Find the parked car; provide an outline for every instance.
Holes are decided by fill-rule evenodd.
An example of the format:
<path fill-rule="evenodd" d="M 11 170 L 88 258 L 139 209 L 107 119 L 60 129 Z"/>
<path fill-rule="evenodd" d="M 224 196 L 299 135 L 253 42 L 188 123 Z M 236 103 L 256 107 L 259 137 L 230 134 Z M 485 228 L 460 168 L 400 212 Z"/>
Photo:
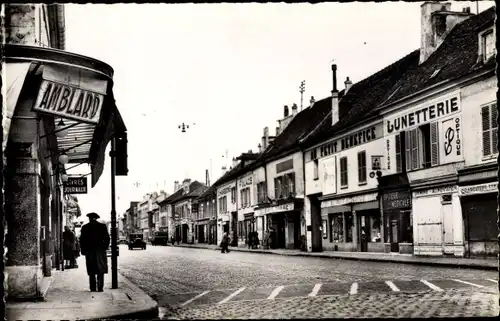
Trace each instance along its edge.
<path fill-rule="evenodd" d="M 155 232 L 151 242 L 152 245 L 168 245 L 168 232 Z"/>
<path fill-rule="evenodd" d="M 124 237 L 123 237 L 118 240 L 118 244 L 127 244 L 128 242 L 126 238 Z"/>
<path fill-rule="evenodd" d="M 140 248 L 144 250 L 146 249 L 146 243 L 143 239 L 143 237 L 142 233 L 135 233 L 129 235 L 128 246 L 129 250 L 131 250 L 135 248 Z"/>

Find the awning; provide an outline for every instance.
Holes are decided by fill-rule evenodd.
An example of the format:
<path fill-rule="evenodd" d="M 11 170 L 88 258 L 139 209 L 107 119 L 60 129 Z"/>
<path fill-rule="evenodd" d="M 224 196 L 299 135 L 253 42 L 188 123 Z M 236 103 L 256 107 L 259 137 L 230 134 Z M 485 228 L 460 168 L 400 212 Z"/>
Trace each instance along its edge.
<path fill-rule="evenodd" d="M 68 131 L 66 136 L 57 138 L 59 153 L 65 152 L 68 156 L 70 163 L 89 163 L 92 170 L 92 188 L 96 184 L 104 168 L 105 150 L 113 135 L 125 133 L 126 129 L 125 125 L 116 106 L 113 93 L 113 69 L 105 63 L 95 59 L 55 49 L 21 45 L 6 44 L 4 48 L 6 71 L 11 77 L 7 76 L 8 82 L 6 97 L 8 101 L 4 114 L 12 117 L 27 72 L 31 63 L 38 63 L 42 72 L 39 88 L 29 89 L 38 91 L 37 97 L 32 110 L 54 117 L 56 126 L 61 118 Z M 2 145 L 4 151 L 10 129 L 8 117 L 4 124 L 4 138 Z"/>

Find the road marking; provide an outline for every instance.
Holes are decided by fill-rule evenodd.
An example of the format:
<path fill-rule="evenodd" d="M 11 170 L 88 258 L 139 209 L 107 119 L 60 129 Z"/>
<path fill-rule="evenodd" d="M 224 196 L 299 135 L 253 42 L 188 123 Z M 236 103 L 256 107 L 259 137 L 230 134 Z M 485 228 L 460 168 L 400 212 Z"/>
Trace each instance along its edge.
<path fill-rule="evenodd" d="M 456 279 L 451 279 L 454 281 L 465 284 L 471 285 L 479 288 L 483 288 L 484 286 L 476 284 L 469 282 Z"/>
<path fill-rule="evenodd" d="M 397 292 L 401 291 L 399 289 L 393 282 L 389 281 L 385 281 L 385 282 L 393 291 Z"/>
<path fill-rule="evenodd" d="M 444 290 L 439 287 L 427 281 L 422 279 L 423 280 L 419 280 L 423 283 L 435 291 L 442 291 Z"/>
<path fill-rule="evenodd" d="M 316 284 L 313 289 L 311 293 L 307 296 L 312 297 L 316 296 L 320 289 L 322 285 L 323 284 Z"/>
<path fill-rule="evenodd" d="M 230 300 L 240 293 L 246 289 L 246 287 L 243 287 L 234 292 L 230 295 L 221 301 L 217 303 L 219 304 L 222 304 L 229 301 Z"/>
<path fill-rule="evenodd" d="M 272 291 L 272 292 L 268 297 L 267 299 L 269 300 L 270 299 L 274 299 L 284 288 L 284 286 L 280 286 L 276 288 Z"/>
<path fill-rule="evenodd" d="M 209 293 L 211 291 L 206 291 L 194 297 L 181 304 L 180 307 L 182 307 L 186 305 L 203 296 Z"/>
<path fill-rule="evenodd" d="M 352 295 L 357 294 L 358 290 L 358 282 L 357 284 L 356 282 L 352 284 L 350 290 L 350 294 Z"/>
<path fill-rule="evenodd" d="M 496 280 L 490 279 L 486 279 L 489 281 L 490 281 L 494 283 L 498 283 L 498 281 Z"/>

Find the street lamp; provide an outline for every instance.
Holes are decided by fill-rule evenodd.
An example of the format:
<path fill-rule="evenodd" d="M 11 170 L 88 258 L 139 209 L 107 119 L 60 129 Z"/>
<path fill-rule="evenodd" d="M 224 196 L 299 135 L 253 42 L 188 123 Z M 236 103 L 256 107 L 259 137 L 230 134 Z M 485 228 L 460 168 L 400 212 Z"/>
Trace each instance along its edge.
<path fill-rule="evenodd" d="M 68 180 L 68 175 L 67 174 L 63 174 L 62 173 L 61 178 L 63 182 L 67 182 Z"/>
<path fill-rule="evenodd" d="M 61 119 L 55 128 L 55 135 L 60 138 L 64 137 L 68 134 L 69 130 L 68 128 L 65 128 L 65 125 L 62 119 Z"/>
<path fill-rule="evenodd" d="M 185 123 L 183 123 L 177 127 L 182 130 L 180 131 L 184 133 L 185 133 L 187 128 L 188 129 L 189 129 L 189 125 L 185 125 Z"/>
<path fill-rule="evenodd" d="M 63 165 L 66 165 L 68 163 L 69 159 L 68 154 L 67 156 L 65 152 L 64 151 L 61 155 L 60 153 L 58 160 L 59 158 L 59 163 Z"/>

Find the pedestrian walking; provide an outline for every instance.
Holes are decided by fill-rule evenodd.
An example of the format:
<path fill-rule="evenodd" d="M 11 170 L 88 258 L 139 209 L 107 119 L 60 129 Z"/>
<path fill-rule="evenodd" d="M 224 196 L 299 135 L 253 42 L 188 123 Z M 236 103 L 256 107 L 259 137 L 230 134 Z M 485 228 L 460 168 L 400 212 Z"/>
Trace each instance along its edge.
<path fill-rule="evenodd" d="M 229 246 L 229 237 L 227 232 L 226 231 L 223 235 L 221 243 L 221 253 L 229 253 L 228 244 Z"/>
<path fill-rule="evenodd" d="M 264 249 L 269 249 L 270 238 L 270 234 L 268 229 L 267 228 L 264 235 L 263 244 Z"/>
<path fill-rule="evenodd" d="M 104 281 L 104 274 L 108 274 L 108 268 L 106 250 L 108 249 L 110 242 L 110 237 L 106 225 L 99 222 L 97 220 L 100 216 L 96 213 L 92 213 L 86 214 L 90 221 L 82 227 L 81 231 L 80 242 L 81 252 L 86 258 L 86 267 L 89 280 L 90 290 L 95 292 L 96 290 L 103 293 Z"/>
<path fill-rule="evenodd" d="M 78 268 L 77 259 L 80 255 L 80 246 L 79 237 L 76 237 L 75 235 L 75 243 L 74 250 L 75 248 L 74 255 L 74 267 L 77 268 Z"/>
<path fill-rule="evenodd" d="M 69 269 L 70 268 L 74 268 L 74 248 L 75 236 L 73 232 L 71 230 L 69 226 L 64 227 L 65 231 L 63 233 L 63 254 L 65 262 L 65 268 Z"/>

